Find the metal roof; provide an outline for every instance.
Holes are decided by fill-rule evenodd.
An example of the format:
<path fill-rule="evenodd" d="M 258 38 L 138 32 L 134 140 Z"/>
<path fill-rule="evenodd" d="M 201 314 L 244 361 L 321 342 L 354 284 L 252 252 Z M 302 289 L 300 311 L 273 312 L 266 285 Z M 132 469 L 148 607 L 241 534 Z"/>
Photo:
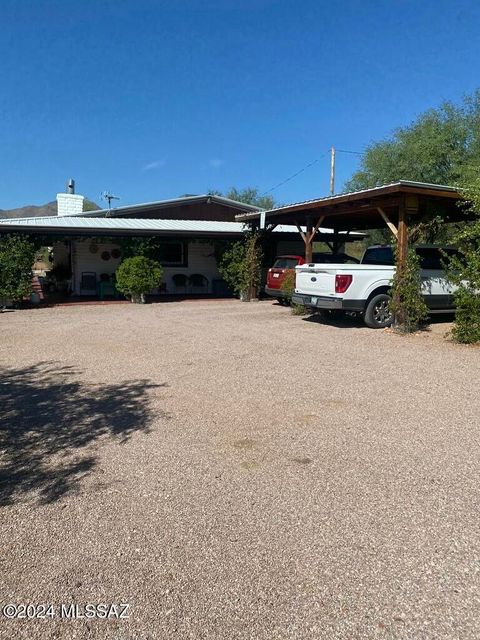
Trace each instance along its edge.
<path fill-rule="evenodd" d="M 450 186 L 418 182 L 412 181 L 400 180 L 395 182 L 367 189 L 327 196 L 315 199 L 308 200 L 281 206 L 265 211 L 266 215 L 279 213 L 290 210 L 301 209 L 306 206 L 318 204 L 335 204 L 340 201 L 348 200 L 370 195 L 379 195 L 385 192 L 397 189 L 401 189 L 402 187 L 416 189 L 420 192 L 423 190 L 432 191 L 447 192 L 458 195 L 459 192 L 457 188 Z M 235 215 L 236 219 L 243 221 L 259 218 L 261 212 L 250 212 Z"/>
<path fill-rule="evenodd" d="M 17 231 L 27 230 L 39 233 L 60 232 L 81 234 L 83 231 L 92 234 L 98 232 L 104 235 L 109 232 L 119 235 L 124 232 L 131 236 L 136 233 L 160 235 L 164 234 L 215 235 L 242 234 L 247 228 L 243 222 L 227 222 L 217 221 L 156 219 L 122 218 L 99 218 L 72 216 L 49 216 L 45 217 L 17 218 L 0 219 L 0 230 Z M 291 233 L 298 234 L 298 228 L 293 225 L 279 225 L 275 228 L 274 233 Z M 333 230 L 320 227 L 319 234 L 332 234 Z M 363 236 L 363 234 L 349 234 L 354 235 Z"/>
<path fill-rule="evenodd" d="M 240 233 L 246 228 L 242 222 L 224 222 L 218 221 L 155 219 L 90 217 L 74 216 L 48 216 L 46 217 L 16 218 L 0 219 L 0 227 L 18 227 L 34 229 L 44 228 L 54 230 L 83 230 L 87 231 L 102 230 L 128 231 L 177 232 L 191 233 L 195 232 L 206 233 Z"/>
<path fill-rule="evenodd" d="M 102 209 L 74 214 L 75 217 L 118 217 L 165 208 L 169 208 L 199 204 L 207 204 L 216 203 L 227 207 L 236 209 L 247 212 L 257 212 L 262 210 L 259 207 L 227 198 L 223 196 L 204 194 L 157 201 L 132 205 L 128 205 L 109 209 Z"/>

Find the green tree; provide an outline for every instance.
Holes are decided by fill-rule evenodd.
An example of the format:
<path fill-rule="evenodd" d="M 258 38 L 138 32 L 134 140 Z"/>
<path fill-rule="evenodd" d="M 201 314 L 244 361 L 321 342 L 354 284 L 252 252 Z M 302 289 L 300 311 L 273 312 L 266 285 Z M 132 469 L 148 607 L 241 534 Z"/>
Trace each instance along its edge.
<path fill-rule="evenodd" d="M 471 166 L 463 178 L 465 208 L 472 216 L 470 222 L 461 226 L 452 240 L 459 252 L 459 256 L 451 260 L 449 272 L 450 279 L 458 288 L 455 294 L 456 314 L 452 335 L 457 342 L 466 343 L 475 343 L 480 342 L 480 173 Z"/>
<path fill-rule="evenodd" d="M 159 263 L 142 256 L 135 256 L 124 260 L 117 269 L 116 274 L 117 286 L 118 290 L 126 295 L 131 297 L 132 302 L 145 302 L 145 294 L 159 285 L 162 277 L 162 269 Z"/>
<path fill-rule="evenodd" d="M 259 286 L 261 278 L 262 251 L 260 246 L 259 233 L 249 233 L 243 241 L 236 242 L 224 251 L 219 264 L 219 271 L 223 278 L 235 293 L 246 300 L 249 300 L 254 290 Z"/>
<path fill-rule="evenodd" d="M 35 259 L 36 247 L 34 243 L 26 236 L 15 234 L 10 234 L 0 238 L 0 299 L 6 299 L 16 303 L 21 300 L 26 296 L 30 294 L 32 285 L 32 267 Z"/>
<path fill-rule="evenodd" d="M 392 298 L 390 305 L 394 318 L 394 326 L 399 332 L 409 333 L 417 331 L 420 326 L 425 323 L 428 315 L 428 309 L 421 293 L 421 278 L 420 261 L 419 257 L 414 249 L 409 249 L 407 255 L 406 263 L 403 269 L 396 269 L 392 282 L 391 292 Z"/>
<path fill-rule="evenodd" d="M 266 210 L 271 209 L 278 205 L 272 196 L 260 194 L 258 189 L 255 187 L 248 187 L 240 190 L 235 187 L 231 187 L 225 194 L 217 190 L 211 190 L 207 193 L 211 195 L 216 195 L 221 196 L 244 203 L 253 205 Z"/>
<path fill-rule="evenodd" d="M 455 185 L 463 180 L 466 168 L 471 165 L 478 165 L 480 158 L 480 89 L 473 94 L 465 97 L 459 105 L 447 102 L 422 114 L 410 125 L 396 129 L 389 138 L 369 145 L 361 161 L 360 168 L 346 184 L 346 191 L 359 190 L 393 182 L 401 179 L 439 184 Z"/>

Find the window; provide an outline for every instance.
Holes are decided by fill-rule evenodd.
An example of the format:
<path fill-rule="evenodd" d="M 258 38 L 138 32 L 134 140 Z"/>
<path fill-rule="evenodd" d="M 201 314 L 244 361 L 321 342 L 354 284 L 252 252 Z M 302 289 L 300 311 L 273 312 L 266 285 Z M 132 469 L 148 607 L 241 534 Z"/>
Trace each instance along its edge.
<path fill-rule="evenodd" d="M 431 270 L 442 270 L 452 257 L 459 254 L 456 250 L 448 248 L 445 249 L 441 248 L 417 248 L 416 251 L 420 258 L 422 269 Z"/>
<path fill-rule="evenodd" d="M 393 253 L 391 247 L 374 247 L 367 249 L 361 264 L 378 265 L 383 265 L 394 266 L 394 260 Z"/>
<path fill-rule="evenodd" d="M 187 243 L 180 241 L 166 241 L 161 243 L 159 250 L 159 255 L 158 259 L 163 266 L 188 266 L 188 258 Z"/>
<path fill-rule="evenodd" d="M 278 258 L 275 262 L 273 266 L 273 268 L 284 269 L 294 269 L 298 264 L 298 259 L 294 258 L 282 257 L 283 258 Z"/>

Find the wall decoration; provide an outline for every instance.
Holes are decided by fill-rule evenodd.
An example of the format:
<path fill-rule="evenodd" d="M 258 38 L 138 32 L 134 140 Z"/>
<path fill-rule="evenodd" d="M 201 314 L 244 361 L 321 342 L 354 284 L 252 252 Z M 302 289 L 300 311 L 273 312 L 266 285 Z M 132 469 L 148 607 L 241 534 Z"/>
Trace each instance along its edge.
<path fill-rule="evenodd" d="M 105 261 L 107 261 L 109 260 L 111 256 L 109 251 L 103 251 L 101 254 L 101 259 Z"/>

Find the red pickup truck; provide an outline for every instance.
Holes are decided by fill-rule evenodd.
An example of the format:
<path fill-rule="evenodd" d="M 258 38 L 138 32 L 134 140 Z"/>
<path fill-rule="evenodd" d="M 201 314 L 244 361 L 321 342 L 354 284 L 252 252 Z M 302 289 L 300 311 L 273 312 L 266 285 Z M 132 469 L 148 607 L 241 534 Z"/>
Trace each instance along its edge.
<path fill-rule="evenodd" d="M 273 266 L 268 270 L 267 277 L 267 283 L 265 287 L 265 293 L 270 296 L 276 298 L 281 303 L 288 297 L 285 291 L 282 290 L 282 285 L 288 272 L 295 272 L 295 266 L 305 264 L 304 256 L 296 255 L 282 255 L 277 257 Z M 312 257 L 312 262 L 317 263 L 333 263 L 337 264 L 352 263 L 359 263 L 359 260 L 344 253 L 332 254 L 334 253 L 314 253 Z"/>

